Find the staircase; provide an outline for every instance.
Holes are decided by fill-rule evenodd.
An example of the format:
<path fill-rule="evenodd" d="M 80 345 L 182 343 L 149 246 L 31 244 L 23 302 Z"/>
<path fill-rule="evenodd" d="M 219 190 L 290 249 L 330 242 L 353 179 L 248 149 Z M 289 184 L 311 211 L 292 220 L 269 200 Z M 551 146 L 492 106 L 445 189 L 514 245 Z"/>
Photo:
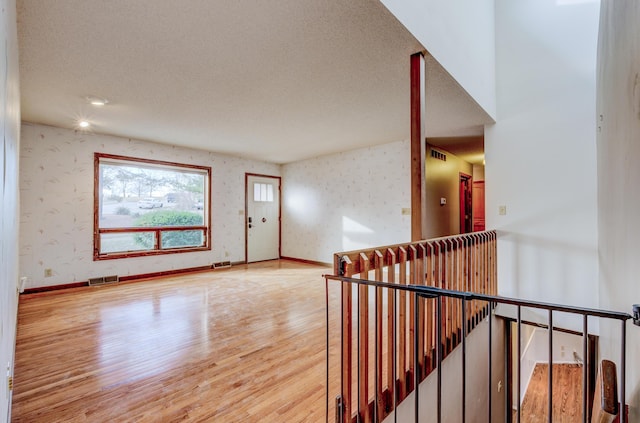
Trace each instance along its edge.
<path fill-rule="evenodd" d="M 626 335 L 626 321 L 632 317 L 628 314 L 543 303 L 497 296 L 496 231 L 487 231 L 364 250 L 334 254 L 334 275 L 327 275 L 327 309 L 329 314 L 329 284 L 340 290 L 339 310 L 342 321 L 339 335 L 327 332 L 327 342 L 338 337 L 340 341 L 339 358 L 327 355 L 328 369 L 336 369 L 331 360 L 339 360 L 339 375 L 327 375 L 327 379 L 339 378 L 339 388 L 327 388 L 327 415 L 338 423 L 419 422 L 522 421 L 523 410 L 517 401 L 515 418 L 512 414 L 512 399 L 521 380 L 520 362 L 511 358 L 520 356 L 522 329 L 521 309 L 525 308 L 548 314 L 549 351 L 553 350 L 553 332 L 559 330 L 553 323 L 554 311 L 583 316 L 583 351 L 587 349 L 589 317 L 622 321 L 622 340 Z M 554 422 L 557 408 L 570 408 L 568 403 L 557 400 L 553 395 L 561 393 L 556 386 L 563 377 L 556 375 L 552 361 L 547 367 L 547 412 L 540 421 Z M 578 415 L 577 421 L 588 422 L 590 401 L 584 396 L 588 363 L 580 368 L 582 384 L 578 406 L 571 405 L 571 419 Z M 515 311 L 516 330 L 511 332 L 509 319 L 493 315 L 496 305 L 512 307 Z M 625 356 L 623 352 L 620 361 L 621 383 L 624 387 Z M 511 345 L 518 345 L 516 354 Z M 624 388 L 620 395 L 624 401 Z"/>

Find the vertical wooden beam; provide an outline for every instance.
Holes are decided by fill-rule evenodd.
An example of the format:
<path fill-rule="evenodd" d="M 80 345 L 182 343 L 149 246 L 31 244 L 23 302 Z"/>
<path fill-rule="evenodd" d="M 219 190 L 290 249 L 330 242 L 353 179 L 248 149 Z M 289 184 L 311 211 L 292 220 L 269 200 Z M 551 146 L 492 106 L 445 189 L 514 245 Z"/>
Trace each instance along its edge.
<path fill-rule="evenodd" d="M 412 217 L 411 232 L 412 241 L 425 240 L 425 232 L 426 211 L 424 206 L 426 202 L 426 194 L 424 177 L 425 173 L 425 141 L 426 137 L 425 130 L 425 63 L 424 56 L 422 52 L 411 55 L 410 59 L 411 135 L 411 212 Z"/>

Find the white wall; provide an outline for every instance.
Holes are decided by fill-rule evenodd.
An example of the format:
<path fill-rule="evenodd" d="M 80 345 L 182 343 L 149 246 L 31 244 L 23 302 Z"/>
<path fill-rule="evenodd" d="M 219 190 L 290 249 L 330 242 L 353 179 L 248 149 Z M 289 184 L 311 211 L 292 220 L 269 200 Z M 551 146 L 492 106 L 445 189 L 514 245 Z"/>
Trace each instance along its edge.
<path fill-rule="evenodd" d="M 86 280 L 90 277 L 116 274 L 120 276 L 141 274 L 208 265 L 223 260 L 244 261 L 245 230 L 244 225 L 245 189 L 245 172 L 279 176 L 281 166 L 202 151 L 111 136 L 93 134 L 33 124 L 23 124 L 20 168 L 21 193 L 20 275 L 28 278 L 27 288 L 64 284 Z M 97 261 L 93 261 L 93 152 L 98 152 L 208 166 L 212 166 L 212 251 Z M 44 278 L 44 268 L 53 269 L 53 276 Z"/>
<path fill-rule="evenodd" d="M 488 319 L 486 318 L 471 331 L 466 339 L 466 421 L 475 422 L 485 422 L 488 418 L 488 373 L 489 353 L 487 340 L 489 333 Z M 462 422 L 462 346 L 458 345 L 442 362 L 442 422 Z M 492 316 L 492 416 L 491 423 L 500 423 L 505 421 L 506 394 L 505 383 L 506 358 L 505 353 L 505 320 Z M 437 422 L 437 369 L 419 385 L 419 422 L 428 423 Z M 414 422 L 415 408 L 415 390 L 398 407 L 398 422 Z M 393 411 L 382 423 L 394 423 Z M 501 385 L 500 392 L 497 388 Z"/>
<path fill-rule="evenodd" d="M 593 307 L 598 306 L 597 219 L 595 119 L 595 70 L 599 7 L 595 1 L 565 2 L 553 0 L 496 0 L 496 57 L 498 122 L 485 130 L 486 182 L 486 205 L 487 227 L 498 229 L 498 277 L 500 294 L 538 300 Z M 498 205 L 506 205 L 507 215 L 498 215 Z"/>
<path fill-rule="evenodd" d="M 402 208 L 410 208 L 410 145 L 407 140 L 283 165 L 283 203 L 282 256 L 332 263 L 332 253 L 410 241 L 410 215 L 402 215 Z"/>
<path fill-rule="evenodd" d="M 640 303 L 640 243 L 640 226 L 638 220 L 640 204 L 640 96 L 640 4 L 637 0 L 603 0 L 600 23 L 601 29 L 598 50 L 598 116 L 602 115 L 602 121 L 597 122 L 601 129 L 598 135 L 598 180 L 600 283 L 600 307 L 631 313 L 631 304 Z M 627 401 L 630 405 L 630 422 L 640 421 L 640 329 L 628 322 L 627 355 Z M 601 356 L 619 363 L 620 351 L 620 324 L 603 325 L 601 333 Z"/>
<path fill-rule="evenodd" d="M 456 80 L 492 118 L 496 118 L 494 5 L 494 0 L 380 0 L 427 50 Z"/>
<path fill-rule="evenodd" d="M 0 422 L 10 421 L 11 392 L 8 390 L 7 377 L 13 374 L 15 340 L 16 336 L 18 261 L 17 249 L 19 226 L 19 200 L 18 181 L 20 130 L 20 112 L 18 62 L 18 48 L 16 22 L 16 6 L 14 0 L 0 0 L 0 127 L 2 142 L 0 149 L 0 323 Z"/>

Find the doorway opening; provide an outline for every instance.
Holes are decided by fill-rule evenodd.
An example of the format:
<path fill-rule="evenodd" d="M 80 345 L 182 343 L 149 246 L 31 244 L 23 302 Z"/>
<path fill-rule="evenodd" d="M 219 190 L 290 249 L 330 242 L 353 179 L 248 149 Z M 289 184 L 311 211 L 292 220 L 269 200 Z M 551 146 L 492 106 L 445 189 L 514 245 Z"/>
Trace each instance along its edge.
<path fill-rule="evenodd" d="M 472 179 L 471 175 L 460 173 L 459 176 L 459 197 L 460 199 L 459 204 L 460 208 L 459 212 L 460 226 L 460 233 L 469 233 L 473 231 L 472 218 Z"/>

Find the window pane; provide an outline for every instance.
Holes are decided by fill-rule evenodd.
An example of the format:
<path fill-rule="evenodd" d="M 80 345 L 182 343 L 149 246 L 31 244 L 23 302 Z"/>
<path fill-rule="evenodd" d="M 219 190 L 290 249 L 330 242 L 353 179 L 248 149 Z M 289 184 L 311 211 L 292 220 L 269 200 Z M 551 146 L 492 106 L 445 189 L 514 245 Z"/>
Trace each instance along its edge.
<path fill-rule="evenodd" d="M 254 202 L 258 202 L 261 201 L 260 198 L 261 190 L 260 185 L 262 185 L 258 183 L 254 183 Z"/>
<path fill-rule="evenodd" d="M 267 201 L 267 184 L 260 184 L 260 201 Z"/>
<path fill-rule="evenodd" d="M 271 202 L 273 202 L 273 186 L 272 184 L 268 184 L 267 187 L 267 196 L 266 201 Z"/>
<path fill-rule="evenodd" d="M 206 174 L 196 170 L 192 171 L 179 168 L 153 167 L 143 164 L 137 167 L 135 163 L 107 162 L 100 162 L 100 182 L 99 223 L 99 228 L 119 228 L 149 226 L 171 226 L 200 225 L 204 222 Z"/>
<path fill-rule="evenodd" d="M 153 250 L 155 243 L 155 232 L 144 232 L 124 233 L 115 233 L 101 234 L 100 239 L 100 253 L 103 254 L 118 252 Z"/>
<path fill-rule="evenodd" d="M 198 247 L 204 245 L 204 234 L 202 230 L 188 230 L 184 231 L 162 231 L 161 235 L 162 243 L 161 249 L 185 247 Z"/>

